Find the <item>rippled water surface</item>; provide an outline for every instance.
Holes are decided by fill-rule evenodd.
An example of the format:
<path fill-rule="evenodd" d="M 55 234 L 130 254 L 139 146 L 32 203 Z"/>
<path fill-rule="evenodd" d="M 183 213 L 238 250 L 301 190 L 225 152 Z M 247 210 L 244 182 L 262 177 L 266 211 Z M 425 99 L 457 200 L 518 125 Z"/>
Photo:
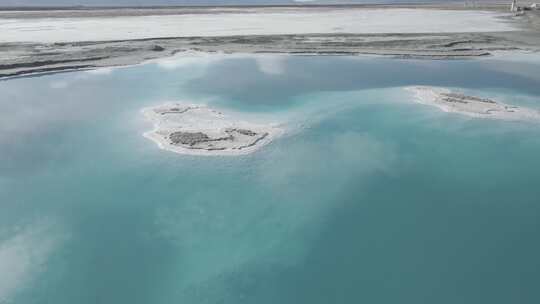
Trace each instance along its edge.
<path fill-rule="evenodd" d="M 540 124 L 473 119 L 417 104 L 403 86 L 426 85 L 450 87 L 503 102 L 540 109 L 540 61 L 533 55 L 510 61 L 508 57 L 461 61 L 421 61 L 355 57 L 215 56 L 182 57 L 127 68 L 86 71 L 0 81 L 0 303 L 157 303 L 539 303 L 540 249 Z M 235 157 L 196 157 L 165 152 L 140 135 L 151 127 L 140 114 L 140 108 L 174 100 L 203 103 L 226 112 L 231 110 L 252 119 L 284 123 L 289 133 L 251 155 Z"/>

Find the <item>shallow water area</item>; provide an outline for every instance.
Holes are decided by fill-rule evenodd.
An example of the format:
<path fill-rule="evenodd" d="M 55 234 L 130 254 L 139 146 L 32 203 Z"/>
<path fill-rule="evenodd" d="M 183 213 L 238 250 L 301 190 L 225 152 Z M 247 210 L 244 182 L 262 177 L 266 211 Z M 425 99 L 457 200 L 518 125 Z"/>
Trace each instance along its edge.
<path fill-rule="evenodd" d="M 523 54 L 518 61 L 500 57 L 478 60 L 403 60 L 372 57 L 239 55 L 177 57 L 126 68 L 74 72 L 0 81 L 0 279 L 0 303 L 340 303 L 539 303 L 537 283 L 540 279 L 540 246 L 537 241 L 540 219 L 540 172 L 537 165 L 540 152 L 540 123 L 475 119 L 417 103 L 405 87 L 418 85 L 449 88 L 510 104 L 540 110 L 540 60 Z M 279 123 L 286 133 L 255 152 L 246 155 L 205 157 L 179 154 L 163 150 L 141 135 L 153 128 L 140 109 L 177 101 L 202 104 L 249 121 Z"/>

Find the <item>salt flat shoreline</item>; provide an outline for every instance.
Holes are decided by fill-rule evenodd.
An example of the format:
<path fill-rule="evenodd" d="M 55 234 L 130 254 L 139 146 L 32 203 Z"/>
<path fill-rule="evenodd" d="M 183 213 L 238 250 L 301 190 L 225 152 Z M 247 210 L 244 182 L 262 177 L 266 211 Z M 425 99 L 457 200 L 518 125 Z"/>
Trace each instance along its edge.
<path fill-rule="evenodd" d="M 475 58 L 488 56 L 497 51 L 522 50 L 540 52 L 540 11 L 530 11 L 522 16 L 513 16 L 507 12 L 507 5 L 488 4 L 473 8 L 446 4 L 432 5 L 401 5 L 338 7 L 310 7 L 296 6 L 259 8 L 254 7 L 147 9 L 70 10 L 64 11 L 0 11 L 0 30 L 4 29 L 3 39 L 0 43 L 0 79 L 36 74 L 105 67 L 131 65 L 180 53 L 193 51 L 213 53 L 276 53 L 310 55 L 379 55 L 400 58 L 440 59 Z M 140 16 L 146 20 L 165 15 L 166 20 L 178 21 L 173 17 L 183 10 L 189 14 L 206 14 L 203 21 L 213 25 L 217 19 L 206 20 L 208 16 L 221 18 L 230 14 L 243 14 L 256 17 L 260 10 L 263 14 L 304 14 L 310 18 L 314 12 L 319 16 L 328 16 L 333 14 L 346 16 L 353 9 L 369 22 L 380 22 L 380 26 L 372 24 L 372 29 L 354 33 L 355 28 L 335 29 L 331 28 L 326 32 L 323 26 L 319 32 L 282 33 L 264 30 L 232 30 L 212 35 L 212 27 L 202 36 L 189 32 L 181 37 L 174 37 L 174 32 L 168 32 L 166 37 L 155 37 L 152 31 L 142 38 L 117 39 L 121 33 L 107 33 L 107 38 L 102 38 L 97 34 L 84 41 L 73 41 L 60 34 L 57 42 L 50 32 L 44 32 L 40 35 L 48 40 L 26 42 L 15 34 L 12 42 L 7 38 L 10 27 L 45 18 L 61 24 L 62 20 L 82 20 L 88 22 L 97 16 L 105 17 L 130 15 L 134 24 Z M 501 23 L 487 24 L 484 29 L 476 30 L 484 23 L 467 25 L 462 32 L 456 32 L 445 23 L 460 24 L 450 16 L 438 29 L 430 33 L 423 29 L 415 30 L 414 26 L 392 33 L 403 26 L 389 24 L 372 17 L 371 13 L 362 15 L 363 10 L 371 10 L 375 8 L 399 21 L 399 17 L 391 14 L 404 8 L 412 16 L 420 10 L 428 9 L 441 14 L 440 10 L 467 12 L 482 17 L 487 12 L 491 12 Z M 309 29 L 309 22 L 318 23 L 318 18 L 311 22 L 307 19 L 297 22 Z M 290 15 L 301 19 L 305 15 Z M 354 16 L 348 18 L 356 22 Z M 171 23 L 172 30 L 177 25 Z M 327 22 L 336 22 L 333 18 Z"/>
<path fill-rule="evenodd" d="M 156 15 L 171 15 L 205 13 L 211 10 L 217 13 L 230 12 L 236 11 L 243 12 L 250 9 L 254 10 L 261 9 L 289 9 L 293 10 L 298 9 L 314 10 L 321 9 L 347 9 L 398 8 L 452 10 L 468 10 L 472 9 L 504 11 L 508 9 L 509 5 L 509 1 L 502 1 L 504 2 L 478 3 L 474 6 L 466 6 L 462 3 L 414 3 L 376 4 L 377 3 L 368 4 L 353 3 L 347 4 L 295 4 L 263 5 L 230 5 L 222 6 L 218 5 L 214 6 L 210 5 L 200 6 L 195 5 L 185 6 L 97 6 L 49 6 L 45 7 L 35 6 L 0 6 L 0 13 L 3 18 L 39 18 L 48 17 L 52 18 L 71 17 L 102 17 L 133 16 Z M 533 3 L 528 3 L 522 2 L 526 5 Z"/>

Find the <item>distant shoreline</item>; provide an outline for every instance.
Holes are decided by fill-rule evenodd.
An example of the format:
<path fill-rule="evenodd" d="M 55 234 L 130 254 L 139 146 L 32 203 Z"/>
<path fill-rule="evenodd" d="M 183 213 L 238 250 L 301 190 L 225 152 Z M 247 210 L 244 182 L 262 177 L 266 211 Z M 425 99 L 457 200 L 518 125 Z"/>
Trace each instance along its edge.
<path fill-rule="evenodd" d="M 60 11 L 49 8 L 41 11 L 31 10 L 20 11 L 0 9 L 0 21 L 4 21 L 0 45 L 0 79 L 72 70 L 129 65 L 189 52 L 222 53 L 260 53 L 306 55 L 378 55 L 396 58 L 433 59 L 459 59 L 484 57 L 499 51 L 525 51 L 540 52 L 540 11 L 530 11 L 518 16 L 509 12 L 507 4 L 483 3 L 474 7 L 465 7 L 463 3 L 424 3 L 420 4 L 368 4 L 241 6 L 176 6 L 170 8 L 159 6 L 149 7 L 100 8 L 96 7 L 73 10 L 65 7 Z M 69 18 L 70 28 L 63 27 L 63 18 Z M 511 31 L 505 30 L 505 23 L 512 27 Z M 86 21 L 73 31 L 80 20 Z M 19 22 L 25 29 L 19 30 Z"/>
<path fill-rule="evenodd" d="M 87 6 L 83 5 L 79 6 L 4 6 L 0 5 L 0 12 L 5 11 L 86 11 L 144 9 L 142 10 L 179 9 L 191 9 L 236 8 L 278 8 L 282 7 L 287 8 L 431 8 L 429 7 L 441 9 L 448 8 L 457 9 L 462 8 L 469 9 L 473 7 L 481 9 L 498 8 L 509 7 L 509 1 L 477 3 L 473 6 L 466 6 L 464 1 L 453 1 L 448 3 L 432 2 L 425 2 L 387 3 L 340 3 L 333 4 L 301 3 L 279 4 L 271 5 L 267 4 L 255 5 L 163 5 L 151 6 L 153 5 L 131 6 Z"/>
<path fill-rule="evenodd" d="M 393 2 L 395 3 L 388 2 L 386 3 L 379 2 L 351 3 L 327 3 L 305 2 L 270 4 L 211 4 L 205 5 L 195 4 L 159 5 L 0 5 L 0 9 L 5 8 L 79 8 L 83 9 L 108 8 L 171 8 L 194 7 L 206 8 L 207 7 L 272 7 L 295 6 L 313 6 L 324 7 L 347 6 L 355 7 L 376 6 L 416 5 L 462 5 L 466 2 L 463 0 L 451 0 L 447 2 L 427 1 Z M 508 4 L 508 1 L 481 1 L 477 3 L 481 5 L 486 4 L 490 5 L 497 4 Z"/>

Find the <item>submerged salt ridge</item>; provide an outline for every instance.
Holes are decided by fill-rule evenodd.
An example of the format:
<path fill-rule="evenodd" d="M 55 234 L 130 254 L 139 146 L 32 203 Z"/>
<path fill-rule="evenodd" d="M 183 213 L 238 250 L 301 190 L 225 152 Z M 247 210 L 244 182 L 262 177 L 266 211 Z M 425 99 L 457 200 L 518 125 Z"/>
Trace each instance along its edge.
<path fill-rule="evenodd" d="M 154 124 L 154 130 L 142 134 L 147 138 L 152 140 L 162 149 L 182 154 L 205 155 L 235 155 L 251 153 L 268 143 L 277 136 L 282 133 L 281 129 L 274 125 L 263 125 L 234 119 L 204 105 L 173 103 L 168 103 L 155 107 L 142 109 L 142 113 Z"/>

